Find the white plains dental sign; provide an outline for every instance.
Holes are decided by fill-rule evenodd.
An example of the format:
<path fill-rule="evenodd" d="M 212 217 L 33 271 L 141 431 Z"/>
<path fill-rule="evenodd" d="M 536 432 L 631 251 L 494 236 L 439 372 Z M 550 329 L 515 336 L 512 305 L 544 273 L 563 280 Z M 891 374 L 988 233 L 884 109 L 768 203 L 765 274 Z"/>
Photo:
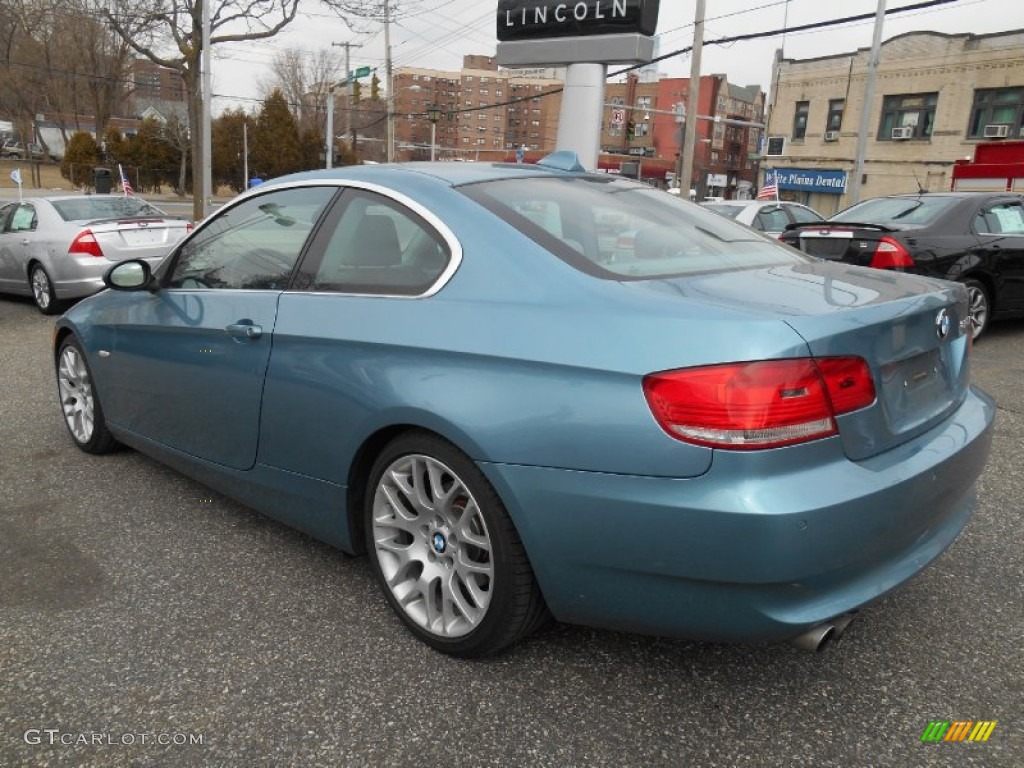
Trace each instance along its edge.
<path fill-rule="evenodd" d="M 498 0 L 497 39 L 503 41 L 632 33 L 650 36 L 654 34 L 657 22 L 659 0 Z"/>

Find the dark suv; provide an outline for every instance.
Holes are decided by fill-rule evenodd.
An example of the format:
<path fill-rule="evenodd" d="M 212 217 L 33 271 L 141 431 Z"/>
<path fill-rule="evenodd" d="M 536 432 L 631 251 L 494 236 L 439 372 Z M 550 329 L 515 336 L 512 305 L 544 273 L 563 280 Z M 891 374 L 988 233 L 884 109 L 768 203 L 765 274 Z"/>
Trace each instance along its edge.
<path fill-rule="evenodd" d="M 1020 194 L 951 192 L 880 197 L 860 202 L 820 223 L 790 226 L 780 239 L 815 257 L 858 265 L 915 273 L 964 283 L 968 289 L 973 337 L 980 337 L 993 317 L 1024 314 L 1024 198 Z"/>

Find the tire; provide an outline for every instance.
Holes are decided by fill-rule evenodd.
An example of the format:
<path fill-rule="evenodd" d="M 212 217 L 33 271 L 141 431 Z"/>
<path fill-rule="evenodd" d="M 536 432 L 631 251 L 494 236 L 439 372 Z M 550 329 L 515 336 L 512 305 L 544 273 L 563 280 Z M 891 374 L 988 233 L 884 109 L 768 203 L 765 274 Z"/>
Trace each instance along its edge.
<path fill-rule="evenodd" d="M 430 434 L 413 431 L 395 439 L 384 448 L 371 469 L 365 508 L 365 527 L 371 566 L 389 604 L 415 636 L 439 651 L 466 659 L 495 653 L 529 634 L 547 618 L 547 611 L 521 541 L 499 496 L 474 463 L 450 443 Z"/>
<path fill-rule="evenodd" d="M 977 340 L 988 328 L 992 316 L 991 300 L 988 290 L 980 281 L 973 279 L 964 279 L 963 284 L 968 288 L 968 314 L 971 326 L 972 339 Z"/>
<path fill-rule="evenodd" d="M 39 264 L 34 264 L 30 270 L 29 279 L 29 286 L 36 305 L 40 312 L 45 315 L 53 315 L 59 313 L 59 304 L 49 276 L 45 269 Z"/>
<path fill-rule="evenodd" d="M 77 446 L 85 452 L 92 454 L 105 454 L 113 450 L 118 444 L 106 426 L 102 409 L 88 364 L 79 344 L 71 335 L 60 344 L 56 361 L 56 369 L 59 399 L 69 433 Z"/>

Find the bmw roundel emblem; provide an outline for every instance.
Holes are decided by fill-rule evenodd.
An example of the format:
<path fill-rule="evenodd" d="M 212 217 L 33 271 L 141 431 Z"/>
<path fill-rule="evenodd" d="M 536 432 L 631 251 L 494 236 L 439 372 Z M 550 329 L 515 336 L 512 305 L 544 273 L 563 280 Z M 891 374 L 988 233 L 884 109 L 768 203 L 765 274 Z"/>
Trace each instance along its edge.
<path fill-rule="evenodd" d="M 443 534 L 439 532 L 435 532 L 432 537 L 432 544 L 433 548 L 437 554 L 443 554 L 446 550 L 447 543 Z"/>
<path fill-rule="evenodd" d="M 936 315 L 936 333 L 939 340 L 944 340 L 948 338 L 952 327 L 952 319 L 948 309 L 943 309 Z"/>

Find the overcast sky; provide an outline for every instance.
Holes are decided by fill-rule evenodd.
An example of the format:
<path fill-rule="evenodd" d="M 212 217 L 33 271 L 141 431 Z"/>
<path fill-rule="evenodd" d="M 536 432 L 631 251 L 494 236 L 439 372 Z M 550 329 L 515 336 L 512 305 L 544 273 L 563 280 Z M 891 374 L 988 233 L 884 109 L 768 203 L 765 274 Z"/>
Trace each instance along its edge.
<path fill-rule="evenodd" d="M 417 66 L 458 71 L 465 53 L 495 54 L 496 0 L 391 0 L 398 20 L 391 31 L 394 66 Z M 352 66 L 378 66 L 383 75 L 384 47 L 380 23 L 364 22 L 354 31 L 311 0 L 306 0 L 307 13 L 270 42 L 222 45 L 214 51 L 214 94 L 253 100 L 260 95 L 258 84 L 275 52 L 287 48 L 312 52 L 346 40 L 364 47 L 352 51 Z M 719 37 L 779 29 L 793 26 L 876 11 L 876 0 L 708 0 L 705 42 Z M 953 33 L 986 33 L 1024 28 L 1024 0 L 958 0 L 945 5 L 887 16 L 884 25 L 884 39 L 907 32 L 926 30 Z M 737 85 L 757 84 L 768 90 L 774 51 L 784 44 L 782 35 L 728 46 L 706 45 L 702 60 L 702 74 L 724 73 Z M 785 55 L 791 58 L 807 58 L 844 52 L 871 45 L 873 19 L 823 30 L 788 34 L 784 41 Z M 663 55 L 692 44 L 695 3 L 690 0 L 662 0 L 658 28 L 660 51 Z M 689 76 L 690 60 L 687 54 L 662 63 L 659 68 L 669 76 Z M 217 98 L 213 111 L 240 104 L 255 110 L 255 102 Z M 888 0 L 886 8 L 893 9 L 913 4 L 911 0 Z"/>

